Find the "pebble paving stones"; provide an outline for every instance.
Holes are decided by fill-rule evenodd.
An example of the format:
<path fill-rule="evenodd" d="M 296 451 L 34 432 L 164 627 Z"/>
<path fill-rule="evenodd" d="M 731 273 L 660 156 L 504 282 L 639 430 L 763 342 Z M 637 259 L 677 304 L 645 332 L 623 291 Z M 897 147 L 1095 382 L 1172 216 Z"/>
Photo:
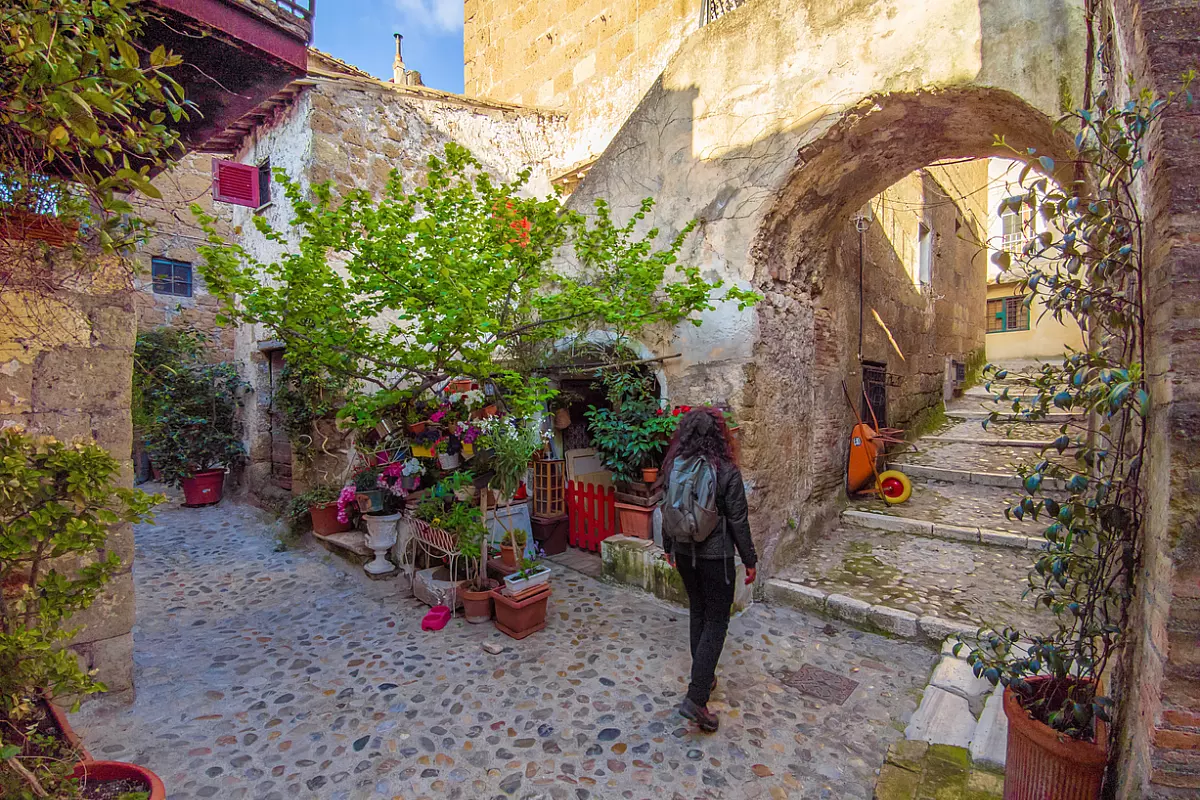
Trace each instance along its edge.
<path fill-rule="evenodd" d="M 134 761 L 154 769 L 167 783 L 169 798 L 281 800 L 285 798 L 555 798 L 869 798 L 889 746 L 899 738 L 935 662 L 933 652 L 911 644 L 828 626 L 825 620 L 759 604 L 733 621 L 713 706 L 722 716 L 721 732 L 708 736 L 689 728 L 676 712 L 688 663 L 686 614 L 641 594 L 559 568 L 545 630 L 519 643 L 456 618 L 443 632 L 420 632 L 424 607 L 410 599 L 368 597 L 360 584 L 316 551 L 275 552 L 267 518 L 251 508 L 229 503 L 206 509 L 180 509 L 177 499 L 159 509 L 157 523 L 137 528 L 136 703 L 119 709 L 90 703 L 71 719 L 95 757 Z M 860 685 L 840 707 L 783 687 L 777 675 L 806 663 L 852 678 Z M 505 646 L 498 656 L 483 651 L 484 641 Z"/>

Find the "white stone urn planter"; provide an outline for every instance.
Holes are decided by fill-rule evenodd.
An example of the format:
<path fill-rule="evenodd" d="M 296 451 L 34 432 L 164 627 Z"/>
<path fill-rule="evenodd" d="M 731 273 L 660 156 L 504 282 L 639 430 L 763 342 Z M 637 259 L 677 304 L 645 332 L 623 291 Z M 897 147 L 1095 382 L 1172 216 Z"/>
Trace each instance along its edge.
<path fill-rule="evenodd" d="M 367 515 L 363 517 L 367 527 L 366 544 L 375 554 L 374 560 L 363 566 L 366 572 L 377 575 L 393 572 L 397 569 L 386 557 L 386 553 L 396 544 L 398 536 L 398 525 L 402 518 L 401 513 L 386 515 Z"/>

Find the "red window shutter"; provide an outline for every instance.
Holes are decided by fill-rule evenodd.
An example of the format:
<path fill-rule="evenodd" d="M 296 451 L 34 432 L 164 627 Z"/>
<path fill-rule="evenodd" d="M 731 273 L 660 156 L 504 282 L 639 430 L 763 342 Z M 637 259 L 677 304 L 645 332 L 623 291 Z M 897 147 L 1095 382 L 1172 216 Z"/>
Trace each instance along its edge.
<path fill-rule="evenodd" d="M 259 172 L 257 167 L 228 160 L 212 159 L 212 191 L 214 201 L 222 202 L 256 208 L 260 205 L 259 194 Z"/>

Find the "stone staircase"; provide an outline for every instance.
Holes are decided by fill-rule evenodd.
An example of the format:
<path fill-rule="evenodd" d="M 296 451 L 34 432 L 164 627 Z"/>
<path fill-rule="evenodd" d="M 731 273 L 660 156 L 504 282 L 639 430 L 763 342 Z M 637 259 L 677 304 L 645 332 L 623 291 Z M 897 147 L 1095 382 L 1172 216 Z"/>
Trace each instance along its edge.
<path fill-rule="evenodd" d="M 768 600 L 793 606 L 863 629 L 921 641 L 945 651 L 905 734 L 910 741 L 966 750 L 975 766 L 994 769 L 1003 767 L 1006 727 L 999 691 L 973 676 L 970 666 L 948 650 L 955 637 L 1007 626 L 1030 632 L 1047 632 L 1054 626 L 1053 616 L 1026 597 L 1027 576 L 1044 541 L 1040 535 L 1046 523 L 1006 517 L 1005 510 L 1023 496 L 1018 469 L 1046 458 L 1069 459 L 1071 452 L 1044 451 L 1059 434 L 1061 425 L 1082 422 L 1071 415 L 1061 415 L 1048 422 L 1027 422 L 984 430 L 980 423 L 991 395 L 971 389 L 947 408 L 948 425 L 916 442 L 916 448 L 893 459 L 891 466 L 908 474 L 914 485 L 911 499 L 893 507 L 873 497 L 854 499 L 842 513 L 840 526 L 766 584 Z M 1043 490 L 1053 493 L 1064 487 L 1047 483 Z"/>

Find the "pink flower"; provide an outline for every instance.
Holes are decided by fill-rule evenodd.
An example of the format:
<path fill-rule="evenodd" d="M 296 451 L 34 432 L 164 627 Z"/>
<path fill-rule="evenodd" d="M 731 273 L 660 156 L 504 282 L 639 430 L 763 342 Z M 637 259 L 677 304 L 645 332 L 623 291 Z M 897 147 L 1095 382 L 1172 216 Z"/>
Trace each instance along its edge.
<path fill-rule="evenodd" d="M 440 421 L 444 418 L 446 414 L 446 410 L 439 410 L 430 416 L 429 421 L 433 423 L 436 423 Z"/>
<path fill-rule="evenodd" d="M 343 488 L 340 493 L 337 502 L 338 511 L 337 516 L 338 521 L 344 524 L 349 523 L 349 512 L 346 508 L 355 502 L 356 490 L 354 486 L 348 485 Z"/>

